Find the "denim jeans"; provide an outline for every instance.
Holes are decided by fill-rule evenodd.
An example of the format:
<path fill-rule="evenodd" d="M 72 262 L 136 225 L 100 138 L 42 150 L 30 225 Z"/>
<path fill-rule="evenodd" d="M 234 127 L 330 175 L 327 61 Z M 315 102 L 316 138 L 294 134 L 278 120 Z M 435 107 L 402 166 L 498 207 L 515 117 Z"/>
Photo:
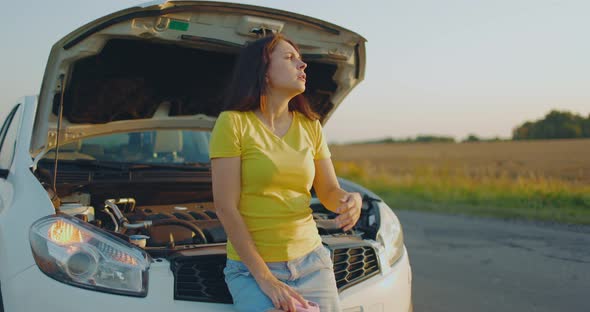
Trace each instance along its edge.
<path fill-rule="evenodd" d="M 270 262 L 266 263 L 273 275 L 278 279 L 291 287 L 307 300 L 319 304 L 321 312 L 335 312 L 340 311 L 339 297 L 329 250 L 321 245 L 309 253 L 299 258 L 282 262 Z M 256 281 L 242 261 L 227 259 L 226 266 L 224 270 L 225 280 L 234 301 L 234 308 L 240 312 L 259 312 L 274 309 L 273 303 L 259 287 Z"/>

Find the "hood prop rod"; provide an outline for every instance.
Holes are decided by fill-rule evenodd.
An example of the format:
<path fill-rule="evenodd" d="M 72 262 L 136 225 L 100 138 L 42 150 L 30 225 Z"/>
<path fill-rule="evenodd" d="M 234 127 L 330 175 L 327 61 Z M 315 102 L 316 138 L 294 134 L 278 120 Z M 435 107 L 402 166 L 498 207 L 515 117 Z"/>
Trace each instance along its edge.
<path fill-rule="evenodd" d="M 59 77 L 60 83 L 57 89 L 60 93 L 60 100 L 58 108 L 58 115 L 56 135 L 55 151 L 53 175 L 52 188 L 54 193 L 51 201 L 53 202 L 58 195 L 56 188 L 57 173 L 58 165 L 59 145 L 61 125 L 63 116 L 63 108 L 65 89 L 65 75 L 61 74 Z M 59 213 L 59 207 L 55 207 L 57 212 Z"/>

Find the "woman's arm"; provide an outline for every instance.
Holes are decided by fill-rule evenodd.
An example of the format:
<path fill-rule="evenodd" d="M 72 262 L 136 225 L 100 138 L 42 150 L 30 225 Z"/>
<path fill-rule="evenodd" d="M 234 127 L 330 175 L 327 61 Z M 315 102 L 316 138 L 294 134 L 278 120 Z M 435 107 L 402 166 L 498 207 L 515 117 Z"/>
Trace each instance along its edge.
<path fill-rule="evenodd" d="M 241 188 L 241 162 L 240 157 L 229 157 L 227 158 L 215 158 L 211 160 L 212 174 L 212 183 L 214 202 L 217 215 L 223 226 L 229 240 L 232 244 L 242 261 L 247 267 L 263 291 L 270 298 L 277 309 L 282 309 L 286 311 L 295 311 L 295 306 L 292 297 L 301 302 L 307 308 L 307 301 L 287 285 L 279 281 L 270 271 L 268 267 L 258 252 L 243 219 L 238 210 Z"/>
<path fill-rule="evenodd" d="M 340 188 L 333 165 L 330 157 L 325 159 L 315 160 L 315 177 L 313 183 L 314 188 L 319 200 L 327 209 L 336 213 L 341 214 L 335 219 L 344 232 L 353 228 L 360 216 L 362 203 L 362 199 L 359 193 L 355 192 L 351 193 L 347 192 Z"/>

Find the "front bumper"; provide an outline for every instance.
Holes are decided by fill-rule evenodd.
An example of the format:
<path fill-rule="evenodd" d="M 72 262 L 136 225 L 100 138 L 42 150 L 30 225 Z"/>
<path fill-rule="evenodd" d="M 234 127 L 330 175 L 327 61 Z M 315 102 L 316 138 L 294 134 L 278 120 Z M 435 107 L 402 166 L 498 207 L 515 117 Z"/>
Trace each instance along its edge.
<path fill-rule="evenodd" d="M 32 266 L 1 284 L 5 312 L 36 311 L 55 311 L 66 312 L 70 311 L 103 312 L 107 309 L 115 308 L 126 311 L 160 312 L 165 311 L 183 312 L 234 311 L 231 305 L 225 304 L 174 300 L 173 287 L 173 275 L 170 269 L 170 264 L 166 261 L 152 263 L 149 273 L 149 284 L 148 295 L 144 298 L 130 297 L 97 292 L 75 287 L 55 281 L 44 274 L 36 266 Z M 408 312 L 411 307 L 411 283 L 412 275 L 407 252 L 404 252 L 403 256 L 392 268 L 389 272 L 380 274 L 366 280 L 341 292 L 340 296 L 344 312 L 366 311 L 379 312 Z"/>
<path fill-rule="evenodd" d="M 407 251 L 404 246 L 404 252 L 402 256 L 389 272 L 375 276 L 345 290 L 340 293 L 341 305 L 344 312 L 359 312 L 363 311 L 380 312 L 406 312 L 411 311 L 411 294 L 412 274 Z"/>

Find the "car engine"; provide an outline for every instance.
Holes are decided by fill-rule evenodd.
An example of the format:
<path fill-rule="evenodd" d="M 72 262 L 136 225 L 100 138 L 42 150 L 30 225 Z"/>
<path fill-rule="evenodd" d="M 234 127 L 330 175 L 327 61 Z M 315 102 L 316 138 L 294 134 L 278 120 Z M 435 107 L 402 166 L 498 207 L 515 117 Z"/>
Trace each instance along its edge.
<path fill-rule="evenodd" d="M 217 215 L 212 201 L 183 203 L 179 204 L 138 205 L 134 198 L 105 198 L 103 206 L 89 205 L 90 194 L 78 194 L 62 198 L 58 211 L 71 215 L 105 230 L 123 239 L 142 247 L 153 256 L 163 257 L 180 249 L 186 249 L 205 245 L 226 244 L 227 236 Z M 349 236 L 366 236 L 367 232 L 359 231 L 370 220 L 360 220 L 355 230 L 345 233 L 338 226 L 334 220 L 337 215 L 327 210 L 316 200 L 312 200 L 313 215 L 320 235 Z"/>

